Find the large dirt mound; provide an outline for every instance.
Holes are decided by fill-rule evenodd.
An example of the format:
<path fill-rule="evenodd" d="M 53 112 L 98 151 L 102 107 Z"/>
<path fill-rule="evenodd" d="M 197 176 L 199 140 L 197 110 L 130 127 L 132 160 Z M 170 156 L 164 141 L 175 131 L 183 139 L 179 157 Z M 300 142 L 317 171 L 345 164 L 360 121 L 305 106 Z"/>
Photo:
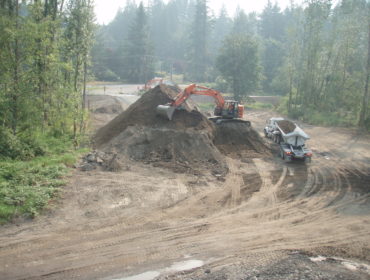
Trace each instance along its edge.
<path fill-rule="evenodd" d="M 149 91 L 122 113 L 105 126 L 98 130 L 93 140 L 96 148 L 108 153 L 130 158 L 131 159 L 168 167 L 182 172 L 190 170 L 196 170 L 205 169 L 217 174 L 224 174 L 228 171 L 223 154 L 230 155 L 235 149 L 252 152 L 246 154 L 252 157 L 259 153 L 263 153 L 265 148 L 257 132 L 243 124 L 228 123 L 224 125 L 216 126 L 197 110 L 190 100 L 184 103 L 184 110 L 176 110 L 172 121 L 157 115 L 156 106 L 167 103 L 179 93 L 164 85 L 160 85 Z"/>
<path fill-rule="evenodd" d="M 237 122 L 226 122 L 220 124 L 216 126 L 216 130 L 215 134 L 214 143 L 219 150 L 224 154 L 229 156 L 241 158 L 246 157 L 258 157 L 269 154 L 269 149 L 264 143 L 257 131 L 243 123 Z"/>
<path fill-rule="evenodd" d="M 125 111 L 118 116 L 105 126 L 98 130 L 93 140 L 96 147 L 100 147 L 105 144 L 125 130 L 128 126 L 148 126 L 154 128 L 182 129 L 189 128 L 211 132 L 213 129 L 212 123 L 198 111 L 196 111 L 195 105 L 188 101 L 184 103 L 185 110 L 177 110 L 174 115 L 172 122 L 156 114 L 156 107 L 167 103 L 178 94 L 178 92 L 165 85 L 160 85 L 147 92 L 138 100 L 134 103 Z"/>
<path fill-rule="evenodd" d="M 151 163 L 155 163 L 171 167 L 175 167 L 182 166 L 181 172 L 185 169 L 198 169 L 199 166 L 206 166 L 215 173 L 225 173 L 227 169 L 221 154 L 215 147 L 212 142 L 215 129 L 214 124 L 199 112 L 191 101 L 187 101 L 184 105 L 184 110 L 176 110 L 172 122 L 156 114 L 156 107 L 167 103 L 178 94 L 178 92 L 164 85 L 160 85 L 149 91 L 122 113 L 105 126 L 98 130 L 93 140 L 96 147 L 103 151 L 128 157 L 132 159 Z"/>

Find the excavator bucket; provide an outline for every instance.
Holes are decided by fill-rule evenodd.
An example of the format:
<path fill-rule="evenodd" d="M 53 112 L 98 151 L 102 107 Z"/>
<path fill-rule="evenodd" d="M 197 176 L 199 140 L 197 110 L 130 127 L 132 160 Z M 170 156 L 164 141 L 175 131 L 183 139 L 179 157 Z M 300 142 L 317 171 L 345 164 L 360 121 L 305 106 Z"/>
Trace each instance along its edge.
<path fill-rule="evenodd" d="M 173 115 L 176 108 L 177 107 L 166 105 L 158 105 L 156 109 L 157 113 L 157 114 L 169 119 L 170 120 L 172 120 Z"/>

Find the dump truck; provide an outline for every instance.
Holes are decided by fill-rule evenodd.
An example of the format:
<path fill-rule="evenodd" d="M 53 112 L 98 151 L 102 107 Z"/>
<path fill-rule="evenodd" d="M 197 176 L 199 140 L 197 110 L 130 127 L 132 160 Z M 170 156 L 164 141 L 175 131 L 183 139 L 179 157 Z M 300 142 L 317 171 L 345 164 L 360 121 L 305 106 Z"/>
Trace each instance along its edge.
<path fill-rule="evenodd" d="M 266 122 L 266 126 L 264 129 L 264 133 L 265 137 L 270 138 L 276 143 L 280 145 L 279 154 L 281 158 L 287 162 L 290 162 L 294 159 L 299 159 L 303 160 L 307 163 L 311 162 L 312 155 L 312 151 L 305 146 L 305 142 L 310 138 L 298 125 L 291 121 L 287 120 L 283 118 L 271 118 Z"/>

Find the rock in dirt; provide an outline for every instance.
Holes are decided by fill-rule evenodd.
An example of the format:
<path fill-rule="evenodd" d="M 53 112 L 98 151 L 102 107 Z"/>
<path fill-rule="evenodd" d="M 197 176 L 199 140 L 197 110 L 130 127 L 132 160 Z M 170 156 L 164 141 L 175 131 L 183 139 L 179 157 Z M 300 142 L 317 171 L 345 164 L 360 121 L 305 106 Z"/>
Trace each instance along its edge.
<path fill-rule="evenodd" d="M 91 171 L 95 169 L 96 169 L 96 165 L 89 163 L 85 163 L 81 165 L 80 168 L 81 171 Z"/>

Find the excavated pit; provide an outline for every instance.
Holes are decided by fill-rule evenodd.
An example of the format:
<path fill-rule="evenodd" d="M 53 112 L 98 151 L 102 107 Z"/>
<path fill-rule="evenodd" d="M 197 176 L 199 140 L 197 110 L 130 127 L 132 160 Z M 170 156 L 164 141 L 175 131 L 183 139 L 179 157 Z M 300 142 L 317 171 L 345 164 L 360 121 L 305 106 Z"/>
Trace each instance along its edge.
<path fill-rule="evenodd" d="M 122 159 L 127 158 L 173 169 L 179 172 L 187 172 L 203 170 L 207 170 L 215 174 L 226 174 L 228 170 L 224 155 L 234 155 L 254 157 L 266 153 L 267 148 L 263 144 L 257 132 L 243 124 L 231 123 L 216 125 L 199 112 L 191 100 L 184 102 L 182 110 L 176 110 L 172 121 L 157 115 L 156 106 L 168 103 L 179 93 L 165 85 L 160 85 L 146 93 L 126 110 L 106 125 L 98 130 L 93 140 L 96 148 L 110 154 L 118 155 Z"/>

